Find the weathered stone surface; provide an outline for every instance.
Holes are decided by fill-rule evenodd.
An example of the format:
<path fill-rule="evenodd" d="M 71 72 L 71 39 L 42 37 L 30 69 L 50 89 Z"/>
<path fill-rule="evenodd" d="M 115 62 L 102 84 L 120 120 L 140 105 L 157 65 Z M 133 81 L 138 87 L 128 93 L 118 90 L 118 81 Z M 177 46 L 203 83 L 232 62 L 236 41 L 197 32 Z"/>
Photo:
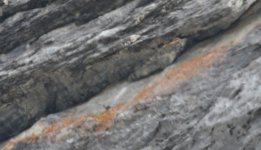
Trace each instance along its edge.
<path fill-rule="evenodd" d="M 174 61 L 178 62 L 153 79 L 145 79 L 139 82 L 124 84 L 125 88 L 112 90 L 107 96 L 102 94 L 81 106 L 59 114 L 54 114 L 42 119 L 30 129 L 8 142 L 4 149 L 146 149 L 251 149 L 247 146 L 254 146 L 258 148 L 258 114 L 261 89 L 260 88 L 260 47 L 261 39 L 260 0 L 172 0 L 160 1 L 134 0 L 130 1 L 118 0 L 114 1 L 90 0 L 45 0 L 41 1 L 31 0 L 9 0 L 8 5 L 2 6 L 3 14 L 0 19 L 0 141 L 19 133 L 30 126 L 45 115 L 61 111 L 86 101 L 103 91 L 108 86 L 126 79 L 132 81 L 144 78 L 171 65 Z M 98 107 L 95 103 L 99 98 L 103 107 Z M 151 101 L 140 104 L 136 103 L 147 99 Z"/>
<path fill-rule="evenodd" d="M 246 13 L 253 16 L 245 16 L 228 30 L 199 43 L 189 49 L 178 58 L 177 63 L 169 67 L 159 74 L 149 79 L 145 79 L 134 83 L 126 83 L 108 88 L 107 90 L 85 104 L 62 113 L 51 115 L 42 119 L 30 129 L 8 142 L 3 149 L 6 150 L 10 149 L 19 150 L 23 149 L 30 150 L 40 149 L 54 150 L 59 149 L 66 150 L 77 149 L 75 150 L 92 149 L 125 149 L 163 150 L 168 149 L 179 150 L 186 149 L 201 150 L 206 149 L 217 150 L 221 149 L 228 150 L 241 150 L 260 149 L 260 138 L 261 78 L 261 21 L 260 12 L 255 5 L 253 9 Z M 107 108 L 98 107 L 93 103 L 98 102 L 111 106 Z M 92 112 L 88 107 L 96 107 Z M 254 13 L 250 13 L 255 9 Z M 102 99 L 106 99 L 103 103 Z"/>

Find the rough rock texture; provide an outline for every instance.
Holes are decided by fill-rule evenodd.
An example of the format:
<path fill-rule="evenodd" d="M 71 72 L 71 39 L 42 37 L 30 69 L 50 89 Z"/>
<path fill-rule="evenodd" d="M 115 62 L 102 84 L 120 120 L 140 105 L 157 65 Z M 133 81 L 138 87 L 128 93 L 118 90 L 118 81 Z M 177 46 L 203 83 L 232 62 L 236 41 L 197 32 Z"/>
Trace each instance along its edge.
<path fill-rule="evenodd" d="M 48 149 L 52 150 L 63 149 L 115 149 L 174 150 L 191 149 L 195 150 L 208 149 L 246 150 L 255 149 L 261 149 L 259 142 L 261 135 L 260 131 L 261 82 L 261 23 L 261 0 L 172 0 L 159 1 L 149 0 L 115 1 L 105 0 L 47 0 L 39 1 L 33 0 L 9 0 L 9 4 L 2 7 L 3 11 L 0 22 L 0 140 L 6 139 L 23 131 L 45 115 L 61 111 L 86 101 L 91 101 L 83 105 L 57 114 L 53 114 L 43 118 L 28 130 L 7 142 L 3 148 L 5 150 L 13 149 L 22 150 Z M 131 82 L 146 77 L 167 67 L 176 61 L 176 63 L 157 76 L 132 83 Z M 112 85 L 125 79 L 129 81 L 116 86 Z M 89 100 L 110 85 L 111 86 L 97 97 Z M 96 104 L 100 102 L 102 107 Z"/>

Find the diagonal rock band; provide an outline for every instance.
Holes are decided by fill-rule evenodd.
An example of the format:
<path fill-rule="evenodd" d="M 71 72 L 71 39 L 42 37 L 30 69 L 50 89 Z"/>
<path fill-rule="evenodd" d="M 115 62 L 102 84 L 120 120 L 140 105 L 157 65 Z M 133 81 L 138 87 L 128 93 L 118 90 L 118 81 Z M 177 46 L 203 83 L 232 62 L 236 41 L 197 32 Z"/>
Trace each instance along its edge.
<path fill-rule="evenodd" d="M 260 5 L 259 1 L 251 0 L 240 3 L 233 0 L 194 0 L 184 0 L 178 1 L 168 0 L 164 1 L 150 0 L 135 0 L 129 1 L 113 0 L 81 0 L 77 1 L 73 0 L 46 0 L 41 3 L 35 0 L 23 0 L 18 3 L 11 3 L 3 9 L 0 18 L 0 85 L 0 140 L 4 140 L 18 134 L 46 115 L 64 110 L 87 101 L 110 85 L 126 79 L 132 81 L 144 78 L 165 68 L 173 63 L 187 48 L 190 40 L 200 41 L 215 35 L 228 28 L 234 23 L 248 10 L 255 4 Z"/>

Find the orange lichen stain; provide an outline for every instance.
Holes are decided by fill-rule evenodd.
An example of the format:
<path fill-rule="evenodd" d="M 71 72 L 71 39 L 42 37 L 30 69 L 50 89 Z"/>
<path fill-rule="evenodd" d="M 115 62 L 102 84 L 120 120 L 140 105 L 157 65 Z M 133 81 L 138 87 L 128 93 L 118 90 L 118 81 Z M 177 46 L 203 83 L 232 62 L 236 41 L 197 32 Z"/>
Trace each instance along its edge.
<path fill-rule="evenodd" d="M 14 145 L 19 141 L 12 139 L 10 140 L 9 140 L 7 144 L 6 144 L 2 150 L 12 150 Z"/>
<path fill-rule="evenodd" d="M 255 22 L 259 23 L 250 26 L 246 28 L 246 27 L 240 32 L 236 38 L 234 37 L 229 38 L 230 40 L 223 38 L 226 40 L 218 42 L 226 47 L 217 46 L 191 58 L 176 64 L 174 66 L 167 69 L 162 74 L 157 77 L 149 84 L 140 90 L 133 99 L 130 100 L 126 103 L 120 103 L 115 105 L 108 110 L 102 112 L 91 114 L 83 114 L 76 116 L 70 116 L 66 117 L 60 121 L 51 125 L 44 130 L 45 134 L 41 133 L 35 135 L 33 134 L 25 136 L 19 136 L 8 141 L 8 142 L 2 150 L 12 150 L 13 146 L 20 141 L 35 140 L 39 137 L 46 136 L 50 133 L 53 133 L 67 127 L 71 125 L 80 123 L 89 117 L 95 118 L 97 122 L 97 131 L 101 131 L 106 129 L 110 126 L 108 124 L 114 120 L 116 114 L 120 111 L 126 108 L 134 105 L 146 99 L 155 95 L 158 93 L 162 93 L 162 91 L 166 91 L 166 87 L 172 91 L 185 80 L 190 78 L 203 71 L 209 66 L 215 62 L 218 58 L 223 56 L 227 48 L 231 45 L 235 45 L 240 43 L 250 31 L 258 25 L 260 25 L 260 19 L 255 21 Z M 165 46 L 170 45 L 177 44 L 183 40 L 175 37 L 173 40 L 168 43 L 158 38 L 158 43 L 163 43 Z"/>
<path fill-rule="evenodd" d="M 174 38 L 168 42 L 164 44 L 164 47 L 170 47 L 174 45 L 181 44 L 183 41 L 183 39 L 175 37 L 176 38 Z"/>
<path fill-rule="evenodd" d="M 47 128 L 44 130 L 44 134 L 46 135 L 47 134 L 52 133 L 59 130 L 60 129 L 61 129 L 73 124 L 74 123 L 79 122 L 81 118 L 79 117 L 75 117 L 68 115 L 68 116 L 64 118 L 58 122 L 55 123 L 51 125 Z"/>
<path fill-rule="evenodd" d="M 96 126 L 95 131 L 100 131 L 105 130 L 108 126 L 110 121 L 115 117 L 116 113 L 124 107 L 125 103 L 118 103 L 109 109 L 105 111 L 100 112 L 91 114 L 92 113 L 84 113 L 77 116 L 68 116 L 55 123 L 51 125 L 47 128 L 45 129 L 43 134 L 44 136 L 48 136 L 51 133 L 55 133 L 55 132 L 72 125 L 77 125 L 82 123 L 87 118 L 93 118 L 96 122 Z"/>
<path fill-rule="evenodd" d="M 2 150 L 12 150 L 14 145 L 19 142 L 21 141 L 30 142 L 34 142 L 38 140 L 39 136 L 38 136 L 34 134 L 30 134 L 32 135 L 28 136 L 25 138 L 21 140 L 19 139 L 20 140 L 15 139 L 12 139 L 8 141 L 8 142 Z"/>
<path fill-rule="evenodd" d="M 5 146 L 3 149 L 4 150 L 11 150 L 16 143 L 20 141 L 33 142 L 40 138 L 41 136 L 42 138 L 47 137 L 52 133 L 54 133 L 68 127 L 72 125 L 79 125 L 85 120 L 88 118 L 92 118 L 96 121 L 96 125 L 94 131 L 97 132 L 106 130 L 110 125 L 112 120 L 114 120 L 115 116 L 118 112 L 124 108 L 125 104 L 125 103 L 121 102 L 123 103 L 118 103 L 109 109 L 105 111 L 100 112 L 91 114 L 92 113 L 85 113 L 75 116 L 77 115 L 69 115 L 54 123 L 50 125 L 46 128 L 43 131 L 43 132 L 37 135 L 33 134 L 31 134 L 27 136 L 22 138 L 22 139 L 18 137 L 10 140 Z"/>
<path fill-rule="evenodd" d="M 145 100 L 147 98 L 151 97 L 159 92 L 159 93 L 163 91 L 163 87 L 171 88 L 172 89 L 177 86 L 185 80 L 189 78 L 194 76 L 205 69 L 224 53 L 224 48 L 216 48 L 195 56 L 190 59 L 177 64 L 175 66 L 168 69 L 160 76 L 154 80 L 149 84 L 142 89 L 130 100 L 124 103 L 125 102 L 118 103 L 113 106 L 109 109 L 101 112 L 90 114 L 82 114 L 78 116 L 69 116 L 56 123 L 55 123 L 44 130 L 44 135 L 49 135 L 47 134 L 53 133 L 67 127 L 71 125 L 75 125 L 80 123 L 87 118 L 93 118 L 96 122 L 96 127 L 95 131 L 102 131 L 106 129 L 110 126 L 111 121 L 113 121 L 116 115 L 119 111 L 131 106 L 135 105 L 141 101 Z"/>
<path fill-rule="evenodd" d="M 129 100 L 129 105 L 134 105 L 146 99 L 146 98 L 154 96 L 163 92 L 164 91 L 169 89 L 173 91 L 174 88 L 178 86 L 183 82 L 188 79 L 194 76 L 205 69 L 212 64 L 215 60 L 223 55 L 225 51 L 225 48 L 217 48 L 204 52 L 185 61 L 179 63 L 174 66 L 169 68 L 158 77 L 149 84 L 139 91 L 135 97 L 130 101 Z"/>
<path fill-rule="evenodd" d="M 37 141 L 39 138 L 39 136 L 35 134 L 30 134 L 31 135 L 26 137 L 22 140 L 24 141 L 33 143 L 31 142 L 33 142 Z"/>
<path fill-rule="evenodd" d="M 102 112 L 96 113 L 98 114 L 93 114 L 91 117 L 95 119 L 97 123 L 96 128 L 95 130 L 97 131 L 101 131 L 106 130 L 109 126 L 111 121 L 114 120 L 115 117 L 117 113 L 121 110 L 125 108 L 126 104 L 127 103 L 122 102 L 120 103 L 118 103 L 112 107 L 108 110 Z"/>
<path fill-rule="evenodd" d="M 11 150 L 14 144 L 20 141 L 28 141 L 26 140 L 32 141 L 41 137 L 46 137 L 52 133 L 54 133 L 72 125 L 82 124 L 81 123 L 88 118 L 93 118 L 96 122 L 96 128 L 93 130 L 96 132 L 103 131 L 107 129 L 111 126 L 112 122 L 115 118 L 116 114 L 120 111 L 125 109 L 149 98 L 161 93 L 165 90 L 171 89 L 172 91 L 185 80 L 190 78 L 201 72 L 209 66 L 216 60 L 224 54 L 225 48 L 214 48 L 210 50 L 202 53 L 182 62 L 178 63 L 172 67 L 169 68 L 156 78 L 150 83 L 139 91 L 133 98 L 126 102 L 118 103 L 113 106 L 109 109 L 101 112 L 95 113 L 84 113 L 76 116 L 74 115 L 70 115 L 49 126 L 43 130 L 43 133 L 36 135 L 28 135 L 27 137 L 20 139 L 19 138 L 10 140 L 3 150 Z"/>

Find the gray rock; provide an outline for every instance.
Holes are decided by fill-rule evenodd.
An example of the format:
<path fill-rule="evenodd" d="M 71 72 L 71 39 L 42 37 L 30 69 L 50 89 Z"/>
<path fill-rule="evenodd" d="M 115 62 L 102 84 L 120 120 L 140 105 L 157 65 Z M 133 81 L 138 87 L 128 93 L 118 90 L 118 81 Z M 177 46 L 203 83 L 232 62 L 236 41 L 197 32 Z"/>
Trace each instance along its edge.
<path fill-rule="evenodd" d="M 3 7 L 3 14 L 0 18 L 0 110 L 1 114 L 0 119 L 0 141 L 13 136 L 30 126 L 42 117 L 48 114 L 58 112 L 87 101 L 92 97 L 98 94 L 108 86 L 128 78 L 132 81 L 141 79 L 161 70 L 171 64 L 189 47 L 193 47 L 190 41 L 195 43 L 215 35 L 228 28 L 242 16 L 259 15 L 260 0 L 250 0 L 246 1 L 240 0 L 168 0 L 164 1 L 148 0 L 134 0 L 130 1 L 116 0 L 81 0 L 77 1 L 69 0 L 46 0 L 42 1 L 30 0 L 24 0 L 20 1 L 10 0 L 9 4 Z M 179 119 L 171 116 L 172 112 L 165 112 L 171 119 L 166 121 L 166 130 L 161 128 L 164 119 L 154 113 L 151 109 L 159 110 L 172 105 L 173 95 L 160 102 L 149 103 L 149 109 L 137 113 L 130 113 L 133 119 L 129 122 L 134 124 L 127 128 L 125 123 L 117 125 L 107 133 L 95 134 L 90 136 L 90 140 L 86 140 L 86 133 L 73 144 L 58 143 L 54 144 L 47 140 L 39 140 L 35 144 L 19 143 L 14 149 L 70 149 L 74 146 L 78 149 L 94 149 L 100 146 L 106 149 L 140 149 L 144 147 L 159 149 L 167 149 L 174 146 L 185 138 L 188 143 L 184 146 L 193 146 L 191 139 L 198 128 L 201 136 L 209 135 L 202 131 L 200 126 L 190 130 L 194 126 L 193 122 L 199 121 L 200 116 L 207 115 L 202 110 L 197 113 L 193 110 L 203 107 L 203 103 L 209 107 L 214 103 L 214 97 L 209 100 L 191 104 L 193 108 L 180 108 L 186 115 L 191 122 L 187 125 L 180 120 L 181 129 L 174 130 L 179 124 L 172 126 L 167 124 Z M 260 56 L 259 50 L 260 36 L 258 26 L 241 45 L 234 45 L 232 52 L 236 50 L 214 69 L 213 74 L 215 78 L 211 76 L 194 82 L 190 81 L 187 86 L 183 87 L 188 92 L 183 101 L 193 100 L 193 93 L 204 98 L 204 93 L 197 86 L 206 85 L 200 82 L 210 81 L 205 88 L 214 89 L 207 94 L 215 96 L 228 86 L 231 79 L 229 75 L 247 66 Z M 245 14 L 252 6 L 256 9 L 252 12 Z M 157 143 L 157 138 L 166 140 Z M 253 67 L 253 71 L 258 70 L 258 67 Z M 172 135 L 164 135 L 169 131 Z M 152 119 L 145 115 L 152 115 Z M 136 127 L 134 121 L 139 122 Z M 98 140 L 105 141 L 98 144 Z M 180 90 L 181 95 L 185 90 Z M 217 83 L 211 80 L 218 80 Z"/>
<path fill-rule="evenodd" d="M 197 44 L 185 52 L 177 59 L 177 63 L 166 69 L 160 74 L 155 76 L 148 81 L 148 79 L 133 83 L 125 83 L 121 86 L 112 86 L 99 96 L 91 100 L 83 105 L 61 113 L 51 115 L 40 120 L 32 128 L 13 139 L 5 145 L 4 149 L 10 149 L 19 150 L 23 149 L 30 150 L 40 149 L 47 150 L 54 150 L 58 149 L 65 150 L 105 149 L 126 150 L 142 149 L 145 150 L 186 150 L 188 149 L 199 150 L 209 149 L 214 150 L 224 149 L 225 150 L 241 150 L 260 149 L 260 137 L 261 79 L 261 26 L 260 13 L 251 13 L 257 7 L 255 6 L 245 14 L 250 14 L 253 16 L 243 17 L 227 31 L 223 32 Z M 92 106 L 92 102 L 101 99 L 106 99 L 109 95 L 118 102 L 111 102 L 111 108 L 101 113 L 95 112 L 92 114 L 83 108 L 88 109 L 88 105 Z M 124 86 L 127 89 L 139 89 L 134 91 L 128 90 L 120 90 Z M 123 101 L 119 98 L 119 93 L 121 98 L 130 99 Z M 102 125 L 106 125 L 106 128 L 98 128 Z M 117 105 L 123 103 L 124 107 Z M 139 100 L 138 104 L 132 103 Z"/>

